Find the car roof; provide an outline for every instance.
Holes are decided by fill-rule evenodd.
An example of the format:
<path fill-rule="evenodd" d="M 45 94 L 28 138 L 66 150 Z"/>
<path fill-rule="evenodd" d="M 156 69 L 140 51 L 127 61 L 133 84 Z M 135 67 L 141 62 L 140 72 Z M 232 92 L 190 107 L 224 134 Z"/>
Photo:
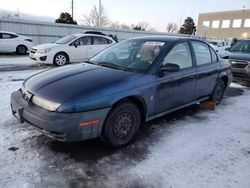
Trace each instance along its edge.
<path fill-rule="evenodd" d="M 150 36 L 143 36 L 132 38 L 133 39 L 151 40 L 164 41 L 168 42 L 170 41 L 174 41 L 172 42 L 185 39 L 191 40 L 189 39 L 196 40 L 200 40 L 192 37 L 184 36 L 179 35 L 181 36 L 175 36 L 159 35 L 152 35 Z"/>
<path fill-rule="evenodd" d="M 87 34 L 75 33 L 77 34 L 72 34 L 77 37 L 88 36 L 92 36 L 103 37 L 113 40 L 111 37 L 103 35 L 95 34 Z"/>
<path fill-rule="evenodd" d="M 249 37 L 248 39 L 240 39 L 237 41 L 250 41 Z"/>

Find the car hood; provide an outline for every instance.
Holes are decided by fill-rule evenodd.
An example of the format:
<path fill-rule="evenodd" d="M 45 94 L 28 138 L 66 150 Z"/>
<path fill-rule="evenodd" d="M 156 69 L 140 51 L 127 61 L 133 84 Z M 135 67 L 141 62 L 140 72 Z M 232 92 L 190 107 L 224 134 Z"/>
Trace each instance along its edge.
<path fill-rule="evenodd" d="M 237 60 L 250 61 L 250 53 L 235 52 L 230 52 L 228 56 L 228 59 L 233 59 Z"/>
<path fill-rule="evenodd" d="M 45 44 L 38 45 L 33 47 L 33 49 L 41 50 L 49 48 L 53 48 L 61 45 L 54 43 L 47 43 Z"/>
<path fill-rule="evenodd" d="M 35 95 L 51 101 L 53 101 L 61 104 L 73 100 L 82 99 L 91 100 L 99 97 L 105 96 L 128 89 L 135 86 L 132 84 L 126 84 L 121 87 L 116 87 L 119 83 L 123 82 L 127 82 L 130 77 L 134 75 L 138 75 L 138 73 L 119 70 L 85 63 L 81 63 L 83 64 L 70 65 L 41 72 L 27 79 L 24 83 L 24 87 L 30 92 Z"/>

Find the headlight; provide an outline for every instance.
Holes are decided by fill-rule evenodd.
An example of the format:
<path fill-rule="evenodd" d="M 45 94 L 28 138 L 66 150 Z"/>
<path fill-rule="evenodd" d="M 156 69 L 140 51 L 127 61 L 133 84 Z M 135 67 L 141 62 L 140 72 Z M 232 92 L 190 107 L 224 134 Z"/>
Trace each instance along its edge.
<path fill-rule="evenodd" d="M 33 96 L 32 98 L 32 102 L 37 105 L 47 110 L 52 111 L 56 111 L 56 110 L 60 105 L 59 103 L 53 102 L 42 98 L 37 96 Z"/>
<path fill-rule="evenodd" d="M 45 54 L 43 53 L 47 53 L 52 50 L 50 49 L 52 48 L 48 48 L 48 49 L 39 50 L 38 53 Z"/>

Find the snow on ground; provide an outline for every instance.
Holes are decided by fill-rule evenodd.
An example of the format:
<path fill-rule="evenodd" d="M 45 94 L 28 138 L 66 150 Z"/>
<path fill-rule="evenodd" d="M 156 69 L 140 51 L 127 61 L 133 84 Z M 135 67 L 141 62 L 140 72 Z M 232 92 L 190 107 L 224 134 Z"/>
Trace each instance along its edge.
<path fill-rule="evenodd" d="M 250 188 L 250 117 L 250 91 L 246 88 L 236 84 L 232 84 L 233 89 L 244 90 L 242 96 L 226 97 L 220 106 L 214 111 L 202 111 L 195 108 L 189 108 L 147 123 L 147 127 L 142 129 L 134 142 L 128 146 L 118 150 L 112 150 L 98 140 L 76 143 L 65 144 L 54 141 L 42 135 L 31 126 L 27 124 L 19 124 L 11 114 L 9 104 L 10 93 L 20 88 L 23 79 L 38 71 L 21 71 L 15 72 L 0 73 L 0 187 L 21 187 L 25 188 L 42 187 L 155 187 L 167 187 L 178 188 L 195 187 Z M 184 111 L 184 115 L 178 115 Z"/>
<path fill-rule="evenodd" d="M 29 65 L 33 65 L 36 64 L 32 61 L 30 59 L 28 55 L 23 56 L 10 54 L 8 55 L 0 55 L 0 67 L 14 65 L 22 66 L 25 65 L 25 66 Z"/>

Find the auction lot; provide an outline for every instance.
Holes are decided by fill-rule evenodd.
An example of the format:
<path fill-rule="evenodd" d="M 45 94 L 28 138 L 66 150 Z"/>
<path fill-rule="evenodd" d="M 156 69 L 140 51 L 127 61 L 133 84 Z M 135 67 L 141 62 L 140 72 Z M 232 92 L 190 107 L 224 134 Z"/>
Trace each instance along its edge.
<path fill-rule="evenodd" d="M 0 55 L 0 62 L 0 142 L 0 187 L 90 187 L 194 187 L 215 187 L 226 188 L 233 187 L 246 188 L 250 187 L 250 125 L 249 121 L 250 107 L 250 88 L 233 83 L 227 91 L 223 101 L 214 111 L 202 110 L 196 105 L 170 114 L 149 122 L 143 126 L 133 142 L 125 147 L 115 150 L 102 143 L 99 139 L 75 143 L 60 143 L 44 136 L 28 124 L 21 124 L 12 116 L 10 108 L 10 94 L 20 88 L 22 81 L 33 74 L 48 68 L 54 68 L 54 66 L 42 66 L 31 63 L 28 56 Z"/>

